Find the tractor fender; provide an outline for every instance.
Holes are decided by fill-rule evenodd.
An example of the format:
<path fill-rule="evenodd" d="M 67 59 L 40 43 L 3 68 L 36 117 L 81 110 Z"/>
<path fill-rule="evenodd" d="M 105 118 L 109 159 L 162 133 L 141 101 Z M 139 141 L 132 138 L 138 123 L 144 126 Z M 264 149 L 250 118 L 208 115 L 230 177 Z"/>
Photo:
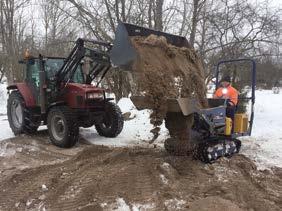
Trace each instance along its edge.
<path fill-rule="evenodd" d="M 60 106 L 67 105 L 66 102 L 62 101 L 57 101 L 52 103 L 48 106 L 46 114 L 47 113 L 51 110 L 50 109 L 56 106 Z"/>
<path fill-rule="evenodd" d="M 13 90 L 18 90 L 24 99 L 25 105 L 28 107 L 35 107 L 36 105 L 36 101 L 29 86 L 25 83 L 15 83 L 17 84 L 9 85 L 7 88 L 8 91 Z"/>

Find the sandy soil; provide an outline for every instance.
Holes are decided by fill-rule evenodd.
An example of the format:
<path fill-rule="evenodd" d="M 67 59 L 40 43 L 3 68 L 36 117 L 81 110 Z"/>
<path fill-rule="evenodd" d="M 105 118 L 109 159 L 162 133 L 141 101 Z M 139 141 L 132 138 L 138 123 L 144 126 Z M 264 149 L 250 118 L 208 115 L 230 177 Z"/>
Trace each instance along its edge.
<path fill-rule="evenodd" d="M 123 210 L 177 210 L 259 210 L 282 210 L 282 169 L 276 169 L 272 171 L 258 171 L 253 163 L 247 158 L 242 155 L 237 155 L 230 159 L 224 158 L 211 165 L 207 165 L 188 157 L 171 157 L 163 149 L 155 148 L 112 148 L 101 146 L 89 145 L 82 142 L 72 149 L 60 149 L 50 144 L 44 131 L 43 133 L 33 137 L 23 136 L 1 142 L 0 167 L 0 210 L 113 210 L 119 208 Z"/>
<path fill-rule="evenodd" d="M 204 71 L 201 61 L 194 50 L 184 47 L 177 47 L 168 43 L 165 37 L 151 34 L 149 37 L 131 37 L 131 41 L 138 55 L 132 66 L 133 73 L 136 79 L 135 83 L 138 87 L 138 93 L 133 93 L 133 95 L 144 95 L 153 103 L 153 107 L 150 119 L 151 124 L 153 124 L 155 128 L 151 131 L 155 136 L 156 139 L 158 136 L 159 128 L 166 116 L 167 110 L 167 106 L 166 102 L 168 98 L 189 97 L 195 97 L 202 106 L 206 106 L 206 89 L 204 79 Z"/>

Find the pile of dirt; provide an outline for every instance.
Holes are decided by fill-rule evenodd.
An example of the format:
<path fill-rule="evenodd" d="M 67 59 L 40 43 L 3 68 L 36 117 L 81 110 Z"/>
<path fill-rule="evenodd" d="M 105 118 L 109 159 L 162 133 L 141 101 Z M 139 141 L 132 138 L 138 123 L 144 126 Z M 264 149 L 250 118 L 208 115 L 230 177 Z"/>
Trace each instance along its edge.
<path fill-rule="evenodd" d="M 133 72 L 134 72 L 137 84 L 137 91 L 139 95 L 141 93 L 149 99 L 149 102 L 153 102 L 153 111 L 150 118 L 150 122 L 156 127 L 151 131 L 155 133 L 155 138 L 158 136 L 159 126 L 166 116 L 167 110 L 167 106 L 166 102 L 168 98 L 193 97 L 197 99 L 201 107 L 206 107 L 206 89 L 204 81 L 204 73 L 202 64 L 195 51 L 192 49 L 184 47 L 177 47 L 168 43 L 165 37 L 161 36 L 152 35 L 145 37 L 131 37 L 131 41 L 136 51 L 138 56 L 132 67 Z"/>
<path fill-rule="evenodd" d="M 18 137 L 7 143 L 9 149 L 18 149 L 12 157 L 0 157 L 0 210 L 113 210 L 117 209 L 124 210 L 238 210 L 254 210 L 261 211 L 282 210 L 282 172 L 280 168 L 272 171 L 258 171 L 252 161 L 241 155 L 237 155 L 229 159 L 224 158 L 212 165 L 206 165 L 189 157 L 171 157 L 163 149 L 143 148 L 112 148 L 82 144 L 72 149 L 60 149 L 48 144 L 47 138 L 27 137 Z"/>

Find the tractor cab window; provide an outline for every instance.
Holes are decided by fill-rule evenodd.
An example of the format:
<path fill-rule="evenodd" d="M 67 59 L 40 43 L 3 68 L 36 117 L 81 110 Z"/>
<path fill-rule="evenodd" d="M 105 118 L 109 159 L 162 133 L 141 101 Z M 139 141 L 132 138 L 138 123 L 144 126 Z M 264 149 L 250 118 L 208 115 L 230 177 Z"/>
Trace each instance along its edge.
<path fill-rule="evenodd" d="M 46 60 L 45 65 L 45 69 L 47 76 L 48 80 L 49 79 L 55 76 L 55 75 L 63 65 L 64 63 L 64 59 L 58 58 L 50 58 Z M 82 75 L 81 65 L 79 65 L 73 76 L 70 81 L 76 83 L 84 83 L 83 74 Z"/>
<path fill-rule="evenodd" d="M 27 78 L 28 82 L 32 84 L 33 86 L 38 87 L 39 87 L 39 72 L 40 68 L 39 61 L 36 59 L 30 59 L 29 61 L 28 59 L 27 66 Z"/>
<path fill-rule="evenodd" d="M 84 79 L 82 70 L 81 65 L 78 65 L 77 69 L 75 73 L 72 78 L 72 81 L 76 83 L 84 83 Z"/>
<path fill-rule="evenodd" d="M 51 78 L 54 77 L 57 72 L 62 66 L 64 62 L 64 60 L 62 59 L 47 59 L 45 62 L 45 69 L 47 76 L 47 78 Z"/>

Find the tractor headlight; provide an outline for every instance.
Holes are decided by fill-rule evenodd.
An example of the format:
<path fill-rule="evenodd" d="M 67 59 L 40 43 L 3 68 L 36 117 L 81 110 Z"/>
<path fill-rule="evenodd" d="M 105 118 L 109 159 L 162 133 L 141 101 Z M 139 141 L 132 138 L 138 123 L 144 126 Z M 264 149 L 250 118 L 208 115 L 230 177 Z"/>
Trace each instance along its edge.
<path fill-rule="evenodd" d="M 93 92 L 91 93 L 87 93 L 87 99 L 99 99 L 104 98 L 104 96 L 103 92 Z"/>

